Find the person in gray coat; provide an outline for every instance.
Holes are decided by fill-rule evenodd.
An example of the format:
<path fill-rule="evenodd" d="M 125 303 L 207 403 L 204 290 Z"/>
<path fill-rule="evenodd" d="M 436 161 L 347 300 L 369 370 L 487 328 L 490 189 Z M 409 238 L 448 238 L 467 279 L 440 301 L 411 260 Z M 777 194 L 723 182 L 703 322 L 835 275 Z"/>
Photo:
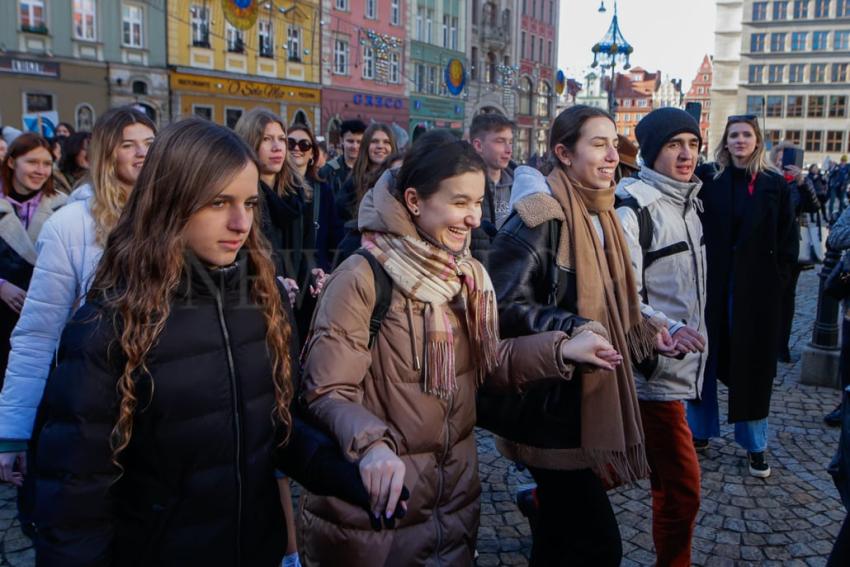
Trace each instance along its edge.
<path fill-rule="evenodd" d="M 647 458 L 650 464 L 653 508 L 653 537 L 659 566 L 690 565 L 691 540 L 700 503 L 700 468 L 687 420 L 684 401 L 699 398 L 706 359 L 706 329 L 704 315 L 706 284 L 706 259 L 698 210 L 701 204 L 697 196 L 703 183 L 694 175 L 701 141 L 699 126 L 687 112 L 673 108 L 662 108 L 649 113 L 635 129 L 644 163 L 636 177 L 622 179 L 617 188 L 618 212 L 628 244 L 642 302 L 642 313 L 666 326 L 674 342 L 674 351 L 665 356 L 656 356 L 636 366 L 634 374 L 645 436 Z"/>

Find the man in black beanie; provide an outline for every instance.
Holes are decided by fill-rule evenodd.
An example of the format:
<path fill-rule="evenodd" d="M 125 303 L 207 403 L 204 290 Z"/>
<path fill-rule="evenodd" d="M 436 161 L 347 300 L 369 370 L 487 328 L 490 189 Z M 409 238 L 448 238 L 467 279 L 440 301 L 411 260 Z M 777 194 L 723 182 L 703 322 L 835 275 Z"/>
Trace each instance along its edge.
<path fill-rule="evenodd" d="M 617 188 L 617 210 L 629 248 L 645 316 L 665 323 L 677 349 L 671 357 L 661 357 L 642 363 L 633 368 L 644 430 L 646 453 L 651 469 L 651 489 L 653 505 L 653 537 L 659 566 L 691 565 L 691 539 L 700 502 L 700 468 L 682 401 L 699 398 L 706 359 L 706 328 L 704 317 L 706 267 L 701 224 L 697 214 L 696 199 L 702 183 L 694 174 L 701 142 L 699 126 L 687 112 L 673 108 L 661 108 L 650 113 L 637 124 L 636 133 L 643 162 L 637 178 L 622 178 Z"/>

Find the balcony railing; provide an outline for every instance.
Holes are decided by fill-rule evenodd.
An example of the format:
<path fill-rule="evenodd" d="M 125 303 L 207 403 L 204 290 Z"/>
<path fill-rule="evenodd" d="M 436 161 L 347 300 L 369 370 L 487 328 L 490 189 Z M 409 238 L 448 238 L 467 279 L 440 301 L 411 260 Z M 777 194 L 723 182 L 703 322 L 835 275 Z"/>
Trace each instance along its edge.
<path fill-rule="evenodd" d="M 49 31 L 45 23 L 39 23 L 41 24 L 27 25 L 21 25 L 21 31 L 23 32 L 36 34 L 47 35 Z"/>

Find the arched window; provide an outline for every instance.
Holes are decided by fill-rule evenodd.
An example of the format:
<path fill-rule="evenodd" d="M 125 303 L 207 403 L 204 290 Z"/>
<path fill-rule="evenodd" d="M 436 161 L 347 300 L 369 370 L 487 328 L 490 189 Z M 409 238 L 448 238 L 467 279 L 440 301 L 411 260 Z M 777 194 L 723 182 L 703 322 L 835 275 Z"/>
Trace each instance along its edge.
<path fill-rule="evenodd" d="M 497 9 L 495 3 L 491 2 L 488 2 L 484 4 L 482 12 L 482 24 L 487 26 L 494 27 L 496 26 L 497 16 Z"/>
<path fill-rule="evenodd" d="M 301 110 L 297 110 L 294 115 L 292 124 L 300 124 L 307 125 L 309 128 L 309 123 L 306 114 Z"/>
<path fill-rule="evenodd" d="M 77 106 L 75 112 L 75 126 L 77 131 L 84 131 L 91 132 L 95 118 L 95 114 L 92 106 L 86 103 L 82 103 Z"/>
<path fill-rule="evenodd" d="M 519 82 L 519 114 L 526 115 L 532 115 L 532 94 L 533 88 L 531 80 L 526 77 L 522 77 Z"/>
<path fill-rule="evenodd" d="M 132 90 L 133 94 L 140 95 L 148 95 L 148 86 L 146 82 L 139 80 L 134 80 L 132 83 Z"/>
<path fill-rule="evenodd" d="M 546 81 L 541 81 L 538 86 L 537 97 L 537 116 L 541 118 L 547 118 L 551 116 L 551 110 L 552 90 L 550 85 Z"/>
<path fill-rule="evenodd" d="M 494 84 L 498 83 L 497 70 L 496 71 L 497 64 L 497 60 L 496 56 L 493 52 L 489 52 L 487 56 L 487 70 L 488 78 L 486 82 Z"/>

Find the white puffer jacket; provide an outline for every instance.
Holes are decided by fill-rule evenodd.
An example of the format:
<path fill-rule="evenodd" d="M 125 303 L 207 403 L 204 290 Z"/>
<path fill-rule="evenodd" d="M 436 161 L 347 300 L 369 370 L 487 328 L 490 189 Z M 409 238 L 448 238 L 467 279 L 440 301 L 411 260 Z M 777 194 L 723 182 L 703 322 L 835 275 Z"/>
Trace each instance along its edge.
<path fill-rule="evenodd" d="M 0 441 L 25 441 L 30 439 L 36 414 L 62 331 L 76 308 L 81 304 L 103 250 L 95 241 L 95 225 L 91 214 L 92 188 L 86 183 L 73 192 L 65 206 L 50 217 L 44 225 L 36 244 L 38 255 L 33 274 L 21 315 L 11 337 L 11 350 L 0 400 Z"/>
<path fill-rule="evenodd" d="M 674 333 L 685 324 L 707 337 L 704 313 L 706 293 L 706 262 L 702 226 L 698 214 L 701 203 L 697 196 L 702 184 L 695 176 L 693 182 L 679 182 L 646 167 L 640 170 L 639 177 L 622 179 L 616 193 L 621 197 L 633 196 L 640 207 L 649 210 L 653 227 L 652 239 L 644 257 L 640 244 L 638 217 L 634 209 L 621 205 L 617 210 L 629 246 L 641 298 L 647 298 L 641 309 L 644 315 L 662 317 L 667 320 L 670 333 Z M 680 359 L 657 356 L 657 365 L 635 369 L 635 379 L 638 396 L 641 400 L 658 401 L 688 400 L 700 397 L 708 350 L 703 353 L 690 353 Z"/>

